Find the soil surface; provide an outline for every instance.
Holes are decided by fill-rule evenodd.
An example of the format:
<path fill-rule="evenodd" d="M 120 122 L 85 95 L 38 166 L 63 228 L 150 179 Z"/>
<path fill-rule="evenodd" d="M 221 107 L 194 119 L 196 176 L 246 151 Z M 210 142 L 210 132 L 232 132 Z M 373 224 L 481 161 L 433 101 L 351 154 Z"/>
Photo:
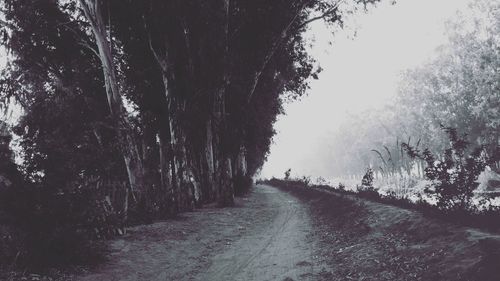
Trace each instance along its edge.
<path fill-rule="evenodd" d="M 236 199 L 236 207 L 219 209 L 209 207 L 180 215 L 178 219 L 130 228 L 125 236 L 110 241 L 108 261 L 74 279 L 81 280 L 246 280 L 288 280 L 494 280 L 500 275 L 500 238 L 496 235 L 454 226 L 426 218 L 415 212 L 311 189 L 299 188 L 277 188 L 258 184 L 246 197 Z"/>
<path fill-rule="evenodd" d="M 273 187 L 265 186 L 257 186 L 245 198 L 237 198 L 235 208 L 205 208 L 192 212 L 183 214 L 177 219 L 129 229 L 127 235 L 110 243 L 109 261 L 78 279 L 79 280 L 229 280 L 318 280 L 314 277 L 324 270 L 324 266 L 314 255 L 315 241 L 309 238 L 312 228 L 308 208 L 296 198 Z"/>

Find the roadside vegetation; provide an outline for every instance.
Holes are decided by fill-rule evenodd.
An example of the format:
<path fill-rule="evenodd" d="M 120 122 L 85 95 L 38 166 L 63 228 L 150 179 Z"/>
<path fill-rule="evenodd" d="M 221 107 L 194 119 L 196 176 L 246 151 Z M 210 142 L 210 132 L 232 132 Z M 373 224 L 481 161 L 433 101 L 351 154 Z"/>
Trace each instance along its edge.
<path fill-rule="evenodd" d="M 359 194 L 347 191 L 341 186 L 335 188 L 322 184 L 305 183 L 304 179 L 292 179 L 286 180 L 272 179 L 265 182 L 297 197 L 308 205 L 314 221 L 314 230 L 311 234 L 319 240 L 317 255 L 330 265 L 332 270 L 323 272 L 320 276 L 325 280 L 448 280 L 452 281 L 479 280 L 492 281 L 497 280 L 500 273 L 498 266 L 500 259 L 500 239 L 499 235 L 462 227 L 425 214 L 368 200 L 388 203 L 384 198 L 367 196 L 361 199 Z"/>
<path fill-rule="evenodd" d="M 392 190 L 383 192 L 374 186 L 375 174 L 373 168 L 368 168 L 360 182 L 348 188 L 340 181 L 337 186 L 332 186 L 323 178 L 316 179 L 316 183 L 312 183 L 310 177 L 303 176 L 303 178 L 291 179 L 291 168 L 285 172 L 283 180 L 273 178 L 265 182 L 275 186 L 295 186 L 330 190 L 342 194 L 350 194 L 378 202 L 389 204 L 405 208 L 418 210 L 426 214 L 452 221 L 458 224 L 482 228 L 500 233 L 500 205 L 497 201 L 498 197 L 497 193 L 478 192 L 479 183 L 478 178 L 487 168 L 494 167 L 500 160 L 500 152 L 487 153 L 484 146 L 470 147 L 471 143 L 466 140 L 467 135 L 459 135 L 456 129 L 442 126 L 442 130 L 446 132 L 450 145 L 441 154 L 445 156 L 440 158 L 432 153 L 429 149 L 419 150 L 418 146 L 413 146 L 408 143 L 401 143 L 401 152 L 405 152 L 408 158 L 422 160 L 425 164 L 422 168 L 424 172 L 424 189 L 419 191 L 411 190 L 399 193 Z M 409 169 L 413 169 L 411 163 Z"/>
<path fill-rule="evenodd" d="M 301 175 L 293 175 L 289 169 L 284 177 L 308 185 L 329 186 L 339 192 L 356 194 L 363 197 L 408 208 L 415 208 L 459 223 L 496 230 L 500 229 L 500 77 L 500 59 L 498 35 L 500 31 L 500 4 L 494 1 L 477 0 L 470 2 L 468 14 L 459 13 L 446 23 L 447 40 L 426 63 L 402 73 L 397 94 L 385 107 L 354 115 L 330 136 L 323 139 L 324 145 L 318 145 L 313 165 L 318 168 L 315 173 L 323 177 L 315 179 Z"/>
<path fill-rule="evenodd" d="M 374 171 L 369 167 L 359 183 L 348 187 L 340 181 L 335 187 L 321 177 L 313 183 L 310 177 L 290 178 L 291 169 L 286 171 L 284 179 L 273 178 L 269 180 L 263 180 L 257 181 L 280 187 L 298 187 L 333 191 L 341 195 L 348 194 L 374 201 L 404 208 L 417 210 L 433 217 L 438 217 L 460 225 L 476 227 L 500 233 L 500 206 L 497 202 L 498 195 L 494 193 L 476 193 L 480 182 L 477 182 L 479 175 L 485 171 L 486 167 L 499 161 L 497 152 L 494 157 L 487 157 L 481 148 L 476 148 L 468 156 L 464 152 L 469 144 L 462 138 L 458 136 L 456 130 L 452 128 L 442 128 L 448 132 L 451 146 L 443 153 L 447 156 L 442 160 L 437 160 L 427 149 L 422 152 L 404 143 L 402 145 L 411 158 L 423 158 L 428 166 L 424 166 L 425 176 L 425 187 L 420 194 L 409 187 L 410 191 L 398 193 L 394 191 L 384 192 L 374 186 Z"/>

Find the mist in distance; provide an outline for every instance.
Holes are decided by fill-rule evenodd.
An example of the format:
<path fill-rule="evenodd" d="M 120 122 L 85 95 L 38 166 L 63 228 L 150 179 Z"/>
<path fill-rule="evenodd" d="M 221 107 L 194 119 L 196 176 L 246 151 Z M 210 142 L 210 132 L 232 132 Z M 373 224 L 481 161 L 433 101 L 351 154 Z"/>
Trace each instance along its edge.
<path fill-rule="evenodd" d="M 308 95 L 299 101 L 285 104 L 285 115 L 279 116 L 275 126 L 276 132 L 268 159 L 259 176 L 265 178 L 282 177 L 285 171 L 291 167 L 293 176 L 331 177 L 327 161 L 339 161 L 327 155 L 332 144 L 331 140 L 338 132 L 339 127 L 351 119 L 364 114 L 370 110 L 380 109 L 395 99 L 403 71 L 417 67 L 434 58 L 439 47 L 447 42 L 446 27 L 447 21 L 456 18 L 459 12 L 467 17 L 471 16 L 468 8 L 469 0 L 402 0 L 395 3 L 384 1 L 366 13 L 361 13 L 349 19 L 344 30 L 338 30 L 334 35 L 321 23 L 312 24 L 309 34 L 311 42 L 311 52 L 323 70 L 318 79 L 312 82 Z M 318 159 L 318 154 L 327 160 Z"/>

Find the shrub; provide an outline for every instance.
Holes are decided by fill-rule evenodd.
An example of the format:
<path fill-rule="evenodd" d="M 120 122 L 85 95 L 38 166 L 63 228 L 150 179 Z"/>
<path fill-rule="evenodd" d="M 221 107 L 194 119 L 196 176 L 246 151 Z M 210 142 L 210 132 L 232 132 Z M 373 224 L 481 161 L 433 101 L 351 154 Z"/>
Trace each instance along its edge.
<path fill-rule="evenodd" d="M 376 199 L 380 198 L 380 195 L 373 185 L 374 176 L 372 168 L 368 168 L 364 176 L 363 175 L 361 186 L 357 185 L 357 191 L 359 195 L 359 196 L 371 199 Z"/>
<path fill-rule="evenodd" d="M 311 180 L 309 176 L 305 177 L 307 176 L 303 176 L 299 181 L 304 185 L 307 187 L 310 186 Z"/>
<path fill-rule="evenodd" d="M 36 186 L 25 186 L 8 189 L 1 193 L 1 207 L 3 215 L 1 224 L 16 232 L 18 236 L 10 253 L 4 253 L 4 261 L 22 267 L 36 269 L 94 262 L 99 255 L 96 246 L 95 238 L 107 237 L 113 235 L 122 225 L 122 221 L 112 210 L 107 200 L 92 190 L 80 190 L 70 193 L 53 193 Z"/>
<path fill-rule="evenodd" d="M 362 179 L 362 187 L 366 189 L 373 189 L 373 185 L 374 175 L 373 170 L 370 168 L 368 168 L 365 174 Z"/>
<path fill-rule="evenodd" d="M 103 194 L 103 187 L 97 188 L 79 187 L 64 192 L 42 185 L 37 185 L 26 182 L 18 182 L 9 186 L 0 187 L 0 266 L 13 266 L 38 270 L 50 267 L 55 267 L 98 262 L 100 255 L 100 244 L 97 239 L 111 236 L 116 234 L 122 230 L 124 218 L 122 214 L 115 212 L 110 197 Z"/>
<path fill-rule="evenodd" d="M 241 196 L 247 193 L 251 189 L 252 183 L 252 178 L 246 175 L 238 174 L 233 177 L 235 196 Z"/>
<path fill-rule="evenodd" d="M 485 168 L 489 164 L 499 160 L 497 160 L 498 155 L 491 157 L 487 157 L 482 146 L 472 149 L 469 148 L 470 144 L 466 139 L 466 135 L 460 136 L 455 128 L 441 126 L 447 134 L 451 144 L 451 147 L 445 150 L 442 157 L 435 156 L 426 148 L 422 153 L 405 142 L 402 146 L 410 157 L 417 157 L 426 161 L 425 177 L 433 182 L 425 188 L 425 192 L 433 196 L 437 199 L 437 207 L 443 210 L 454 211 L 474 211 L 475 208 L 472 202 L 473 195 L 478 186 L 477 180 L 479 175 Z"/>
<path fill-rule="evenodd" d="M 316 180 L 316 185 L 319 186 L 328 186 L 328 183 L 326 179 L 322 177 L 318 177 Z"/>
<path fill-rule="evenodd" d="M 15 266 L 37 270 L 53 267 L 71 265 L 97 261 L 100 253 L 97 249 L 97 238 L 107 237 L 122 230 L 124 216 L 114 211 L 108 190 L 87 180 L 82 179 L 78 182 L 70 182 L 58 185 L 50 184 L 43 180 L 36 183 L 26 180 L 29 176 L 23 176 L 14 162 L 13 154 L 9 146 L 11 138 L 10 132 L 0 121 L 0 267 Z M 68 175 L 60 174 L 58 178 Z"/>
<path fill-rule="evenodd" d="M 285 172 L 285 176 L 284 180 L 289 180 L 290 179 L 291 169 L 290 168 L 286 171 Z"/>

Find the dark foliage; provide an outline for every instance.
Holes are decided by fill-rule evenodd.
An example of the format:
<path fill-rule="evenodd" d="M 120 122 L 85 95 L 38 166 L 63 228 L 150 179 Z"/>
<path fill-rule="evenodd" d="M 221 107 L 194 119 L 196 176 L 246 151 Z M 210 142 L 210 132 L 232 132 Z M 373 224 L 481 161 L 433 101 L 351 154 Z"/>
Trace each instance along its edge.
<path fill-rule="evenodd" d="M 263 181 L 263 183 L 278 187 L 299 188 L 309 187 L 310 189 L 325 190 L 331 192 L 335 192 L 341 195 L 348 195 L 357 196 L 372 201 L 395 206 L 406 209 L 416 210 L 431 218 L 436 218 L 459 225 L 479 228 L 489 231 L 500 233 L 500 222 L 498 218 L 500 215 L 500 208 L 496 207 L 487 209 L 477 210 L 475 212 L 449 211 L 441 209 L 421 199 L 416 202 L 413 202 L 406 198 L 402 198 L 395 196 L 395 194 L 382 195 L 376 191 L 369 192 L 363 191 L 352 191 L 341 188 L 337 188 L 330 186 L 306 186 L 301 181 L 295 180 L 289 180 L 287 181 L 273 178 L 272 180 Z"/>
<path fill-rule="evenodd" d="M 375 189 L 373 185 L 374 177 L 374 173 L 372 169 L 368 168 L 365 174 L 362 179 L 361 186 L 357 186 L 357 191 L 360 196 L 368 198 L 376 198 L 380 196 L 376 189 Z"/>
<path fill-rule="evenodd" d="M 97 262 L 100 254 L 98 243 L 93 242 L 95 238 L 109 236 L 121 230 L 123 219 L 119 214 L 115 212 L 109 201 L 98 191 L 94 189 L 81 187 L 70 190 L 53 189 L 45 185 L 25 181 L 13 161 L 13 154 L 9 147 L 10 136 L 7 130 L 3 130 L 1 134 L 0 151 L 0 225 L 0 264 L 25 268 L 36 269 L 44 268 L 48 266 L 58 266 Z"/>
<path fill-rule="evenodd" d="M 100 234 L 110 235 L 121 224 L 116 216 L 109 214 L 104 202 L 90 191 L 67 194 L 49 194 L 38 187 L 32 186 L 20 187 L 18 186 L 1 192 L 1 216 L 0 225 L 7 227 L 17 235 L 14 241 L 5 241 L 12 244 L 10 251 L 2 253 L 4 263 L 30 269 L 42 269 L 48 267 L 93 263 L 99 261 L 98 244 L 92 241 Z"/>
<path fill-rule="evenodd" d="M 233 178 L 235 189 L 235 196 L 241 196 L 249 192 L 251 188 L 253 183 L 252 179 L 243 175 L 237 175 Z"/>
<path fill-rule="evenodd" d="M 290 179 L 291 169 L 287 169 L 289 170 L 285 171 L 285 175 L 284 179 L 287 180 L 289 180 Z"/>
<path fill-rule="evenodd" d="M 368 168 L 365 174 L 362 179 L 362 183 L 361 181 L 362 188 L 369 189 L 373 189 L 373 185 L 374 175 L 373 170 L 370 168 Z"/>

